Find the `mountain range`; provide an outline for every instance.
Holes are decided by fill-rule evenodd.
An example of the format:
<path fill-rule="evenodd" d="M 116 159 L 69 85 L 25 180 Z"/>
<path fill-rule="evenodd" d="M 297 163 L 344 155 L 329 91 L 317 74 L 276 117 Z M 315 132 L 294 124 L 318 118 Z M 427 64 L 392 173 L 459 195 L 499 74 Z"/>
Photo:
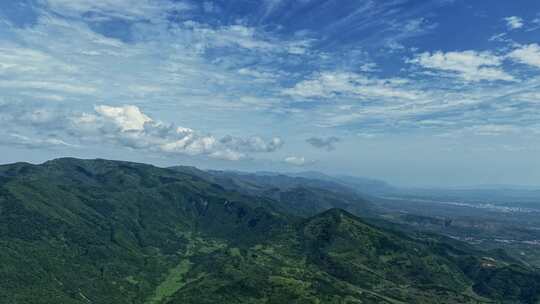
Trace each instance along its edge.
<path fill-rule="evenodd" d="M 101 303 L 105 304 L 250 303 L 538 303 L 540 299 L 540 274 L 537 269 L 524 265 L 500 250 L 483 251 L 466 244 L 434 234 L 400 231 L 377 216 L 368 194 L 364 196 L 351 177 L 337 181 L 307 176 L 290 176 L 275 174 L 246 174 L 218 171 L 204 171 L 191 167 L 161 168 L 149 165 L 128 162 L 63 158 L 37 165 L 21 163 L 0 166 L 0 296 L 2 303 L 27 304 L 64 303 L 68 304 Z"/>

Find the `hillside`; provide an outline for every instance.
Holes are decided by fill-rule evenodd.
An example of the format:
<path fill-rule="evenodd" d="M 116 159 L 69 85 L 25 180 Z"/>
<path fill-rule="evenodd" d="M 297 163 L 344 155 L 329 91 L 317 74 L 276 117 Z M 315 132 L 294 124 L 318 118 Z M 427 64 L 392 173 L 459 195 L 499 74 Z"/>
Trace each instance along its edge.
<path fill-rule="evenodd" d="M 540 274 L 494 252 L 478 252 L 458 242 L 449 243 L 438 237 L 416 237 L 371 225 L 344 210 L 331 207 L 326 212 L 300 217 L 310 207 L 308 198 L 314 194 L 282 196 L 278 199 L 241 190 L 242 185 L 229 188 L 199 176 L 195 171 L 164 169 L 142 164 L 98 160 L 59 159 L 39 165 L 20 163 L 0 167 L 0 299 L 6 303 L 142 303 L 391 303 L 537 303 L 540 295 Z M 300 183 L 282 191 L 294 189 L 324 189 Z M 321 203 L 328 197 L 318 195 Z M 339 193 L 327 190 L 337 197 Z"/>

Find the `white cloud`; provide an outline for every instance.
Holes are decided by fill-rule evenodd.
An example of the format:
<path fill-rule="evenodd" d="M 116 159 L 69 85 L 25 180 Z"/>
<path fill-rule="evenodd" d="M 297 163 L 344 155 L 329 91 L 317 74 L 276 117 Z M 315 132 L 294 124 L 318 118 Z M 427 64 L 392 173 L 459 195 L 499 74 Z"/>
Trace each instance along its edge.
<path fill-rule="evenodd" d="M 378 98 L 375 102 L 343 103 L 337 104 L 331 103 L 318 105 L 317 111 L 310 112 L 309 121 L 316 122 L 318 126 L 327 128 L 334 127 L 361 128 L 379 136 L 393 132 L 402 132 L 406 130 L 416 132 L 423 129 L 446 131 L 457 130 L 467 127 L 486 123 L 486 118 L 493 124 L 525 126 L 540 120 L 540 108 L 534 106 L 536 96 L 529 94 L 540 88 L 540 77 L 530 77 L 519 82 L 501 83 L 495 86 L 491 83 L 481 83 L 458 85 L 451 82 L 439 80 L 436 84 L 430 83 L 439 79 L 428 77 L 409 84 L 413 90 L 416 89 L 424 93 L 419 99 L 411 100 L 402 99 L 395 102 Z M 435 124 L 419 123 L 427 121 L 439 121 Z"/>
<path fill-rule="evenodd" d="M 204 110 L 209 120 L 223 113 L 223 109 L 238 111 L 243 107 L 249 108 L 250 114 L 262 107 L 269 107 L 271 98 L 260 99 L 255 93 L 248 103 L 244 101 L 250 92 L 263 93 L 263 79 L 276 79 L 284 74 L 270 73 L 271 69 L 252 70 L 242 67 L 244 58 L 238 59 L 227 56 L 220 57 L 218 62 L 209 60 L 204 53 L 207 49 L 218 47 L 242 48 L 267 53 L 300 52 L 291 48 L 307 46 L 303 41 L 282 41 L 268 34 L 243 25 L 216 27 L 200 24 L 190 27 L 184 25 L 143 22 L 137 25 L 141 40 L 131 44 L 101 36 L 74 15 L 89 16 L 86 12 L 98 13 L 107 18 L 143 19 L 143 6 L 160 1 L 99 1 L 72 1 L 52 0 L 41 3 L 61 15 L 75 17 L 65 18 L 44 12 L 31 28 L 8 28 L 12 42 L 0 42 L 0 101 L 15 107 L 19 104 L 25 106 L 14 111 L 18 117 L 7 117 L 9 113 L 0 113 L 0 133 L 19 132 L 30 138 L 48 138 L 53 135 L 66 142 L 76 142 L 82 145 L 104 143 L 170 155 L 202 155 L 214 158 L 233 160 L 249 158 L 256 153 L 270 153 L 281 148 L 284 142 L 279 138 L 264 139 L 257 136 L 232 137 L 212 135 L 154 120 L 137 107 L 113 104 L 127 100 L 160 108 L 173 109 L 169 116 L 194 117 Z M 22 110 L 36 104 L 50 110 L 61 109 L 61 113 L 46 121 L 33 116 Z M 82 112 L 97 101 L 108 106 L 96 106 L 93 112 Z M 51 146 L 50 143 L 35 141 L 38 145 Z M 150 16 L 162 9 L 156 7 Z M 252 81 L 245 81 L 249 77 L 257 78 Z M 220 134 L 229 133 L 218 128 Z M 22 138 L 10 137 L 21 142 Z"/>
<path fill-rule="evenodd" d="M 114 107 L 103 105 L 99 106 L 95 106 L 95 110 L 98 114 L 111 120 L 120 127 L 122 131 L 130 131 L 132 130 L 137 131 L 144 130 L 144 124 L 152 121 L 149 117 L 142 113 L 138 107 L 130 105 L 119 107 Z"/>
<path fill-rule="evenodd" d="M 514 77 L 503 70 L 501 66 L 504 59 L 489 52 L 478 52 L 469 50 L 461 52 L 449 52 L 445 53 L 440 51 L 432 53 L 427 52 L 419 55 L 408 62 L 417 64 L 427 69 L 453 73 L 465 80 L 471 82 L 476 82 L 484 80 L 489 81 L 503 80 L 504 81 L 515 81 Z"/>
<path fill-rule="evenodd" d="M 153 143 L 157 143 L 158 145 L 157 149 L 169 153 L 176 153 L 192 155 L 208 154 L 221 155 L 222 151 L 213 151 L 216 145 L 217 140 L 212 136 L 198 136 L 194 133 L 184 133 L 180 132 L 171 136 L 171 138 L 152 137 L 146 138 Z M 141 134 L 146 137 L 147 134 Z M 150 147 L 151 149 L 155 149 L 155 147 Z"/>
<path fill-rule="evenodd" d="M 524 92 L 524 93 L 513 95 L 515 96 L 511 96 L 511 99 L 515 101 L 522 101 L 532 103 L 536 103 L 540 104 L 540 92 Z"/>
<path fill-rule="evenodd" d="M 130 22 L 161 16 L 171 7 L 157 7 L 161 0 L 39 0 L 52 5 L 38 8 L 52 8 L 55 13 L 44 12 L 31 28 L 1 28 L 9 34 L 5 42 L 0 42 L 0 102 L 39 103 L 49 109 L 65 107 L 71 111 L 69 122 L 30 112 L 21 114 L 8 132 L 19 132 L 18 126 L 30 125 L 44 134 L 25 133 L 29 138 L 48 138 L 52 127 L 60 137 L 62 127 L 76 137 L 62 137 L 66 142 L 77 142 L 80 134 L 81 144 L 108 142 L 120 146 L 167 154 L 207 155 L 209 157 L 236 160 L 250 157 L 251 153 L 270 152 L 282 146 L 282 141 L 252 136 L 260 128 L 296 130 L 297 126 L 310 135 L 314 127 L 347 127 L 353 135 L 360 127 L 370 139 L 372 133 L 384 137 L 384 132 L 396 128 L 427 128 L 416 121 L 432 116 L 454 124 L 429 124 L 429 128 L 455 129 L 478 124 L 488 115 L 493 124 L 525 124 L 539 119 L 533 104 L 520 103 L 528 110 L 506 105 L 525 89 L 533 90 L 540 84 L 534 77 L 519 82 L 458 84 L 439 77 L 451 74 L 467 81 L 513 78 L 504 72 L 502 61 L 508 58 L 492 53 L 469 51 L 471 60 L 465 60 L 467 52 L 442 53 L 438 69 L 435 62 L 428 68 L 434 77 L 418 77 L 410 80 L 377 78 L 367 52 L 349 53 L 349 51 L 320 53 L 310 47 L 324 45 L 307 39 L 369 24 L 363 17 L 370 9 L 352 12 L 349 20 L 340 19 L 325 33 L 303 32 L 288 40 L 244 19 L 233 25 L 215 22 L 220 25 L 181 21 L 169 22 L 164 18 L 157 22 L 137 22 L 132 29 L 136 40 L 129 43 L 99 35 L 85 21 L 100 19 L 125 18 Z M 168 117 L 179 117 L 194 130 L 156 121 L 138 109 L 130 112 L 121 103 L 136 104 Z M 398 21 L 390 31 L 416 31 L 430 25 L 419 19 L 407 25 Z M 381 22 L 380 31 L 372 36 L 378 39 L 357 37 L 357 43 L 385 43 L 387 29 Z M 114 110 L 88 111 L 95 103 L 108 105 Z M 323 99 L 333 102 L 315 102 L 310 104 L 289 102 L 291 100 Z M 211 132 L 220 136 L 198 132 L 208 126 L 216 126 Z M 426 66 L 436 53 L 426 53 Z M 339 67 L 349 67 L 358 73 L 344 72 Z M 515 51 L 515 58 L 530 58 Z M 230 139 L 222 134 L 237 134 L 240 136 Z M 305 71 L 322 70 L 306 76 Z M 527 103 L 533 102 L 533 96 L 527 96 Z M 472 59 L 482 59 L 481 63 L 472 63 Z M 304 56 L 288 56 L 288 54 L 304 54 Z"/>
<path fill-rule="evenodd" d="M 235 149 L 241 150 L 247 152 L 273 152 L 279 149 L 283 146 L 283 141 L 279 138 L 274 138 L 269 141 L 266 141 L 261 138 L 257 136 L 244 139 L 245 138 L 241 138 L 230 136 L 225 136 L 220 140 L 220 144 L 230 148 Z"/>
<path fill-rule="evenodd" d="M 520 129 L 515 126 L 511 125 L 509 125 L 485 124 L 487 125 L 478 125 L 467 128 L 466 130 L 473 133 L 477 135 L 488 136 L 496 136 L 504 134 L 513 133 L 518 131 Z"/>
<path fill-rule="evenodd" d="M 163 15 L 165 12 L 173 10 L 182 11 L 192 7 L 184 2 L 173 2 L 161 0 L 38 0 L 44 4 L 51 10 L 65 16 L 81 16 L 95 19 L 112 17 L 131 20 L 135 20 L 139 19 L 144 20 L 151 19 Z"/>
<path fill-rule="evenodd" d="M 64 98 L 60 95 L 56 94 L 50 94 L 49 92 L 83 95 L 92 94 L 96 92 L 96 88 L 89 84 L 79 82 L 74 80 L 81 71 L 77 65 L 71 64 L 52 55 L 46 52 L 19 46 L 15 44 L 4 43 L 0 43 L 0 76 L 3 76 L 0 82 L 0 88 L 4 88 L 3 92 L 5 96 L 10 91 L 15 91 L 19 94 L 35 94 L 36 90 L 42 92 L 41 96 L 49 96 L 56 100 Z"/>
<path fill-rule="evenodd" d="M 510 58 L 518 62 L 540 68 L 540 45 L 533 43 L 535 44 L 524 45 L 512 51 L 508 56 Z"/>
<path fill-rule="evenodd" d="M 246 137 L 234 137 L 229 135 L 219 138 L 213 135 L 153 119 L 134 105 L 115 106 L 103 105 L 95 106 L 92 113 L 38 108 L 20 104 L 4 104 L 0 103 L 0 133 L 4 138 L 0 140 L 0 144 L 12 144 L 31 148 L 74 147 L 79 147 L 108 144 L 118 148 L 126 148 L 170 156 L 179 155 L 202 156 L 219 159 L 236 161 L 251 158 L 253 154 L 270 153 L 277 151 L 283 146 L 283 140 L 277 137 L 266 140 L 258 136 Z"/>
<path fill-rule="evenodd" d="M 53 137 L 43 138 L 33 138 L 19 134 L 13 133 L 8 135 L 11 138 L 3 138 L 0 142 L 1 143 L 25 147 L 25 148 L 36 149 L 63 147 L 76 148 L 80 146 L 72 144 L 66 142 L 58 138 Z"/>
<path fill-rule="evenodd" d="M 21 47 L 11 44 L 0 44 L 0 75 L 4 74 L 7 75 L 14 73 L 28 73 L 32 72 L 51 73 L 56 71 L 71 72 L 76 71 L 76 67 L 65 63 L 53 57 L 46 53 L 37 50 Z"/>
<path fill-rule="evenodd" d="M 307 164 L 308 163 L 304 157 L 291 156 L 284 158 L 284 162 L 291 165 L 298 166 L 303 166 Z"/>
<path fill-rule="evenodd" d="M 517 16 L 511 16 L 509 17 L 504 18 L 504 19 L 506 22 L 509 29 L 513 30 L 522 28 L 524 26 L 524 22 L 523 19 Z"/>
<path fill-rule="evenodd" d="M 251 69 L 245 65 L 245 57 L 234 57 L 243 50 L 243 46 L 251 48 L 248 52 L 263 52 L 266 57 L 288 52 L 289 41 L 284 43 L 268 34 L 258 32 L 251 28 L 233 27 L 215 28 L 197 23 L 196 28 L 175 24 L 170 29 L 159 23 L 142 23 L 136 26 L 141 40 L 131 44 L 105 37 L 93 31 L 83 22 L 68 20 L 52 14 L 39 18 L 33 28 L 11 28 L 12 42 L 0 42 L 0 89 L 4 98 L 33 102 L 42 100 L 71 103 L 76 108 L 96 103 L 95 97 L 99 96 L 100 102 L 110 103 L 114 100 L 151 103 L 158 105 L 176 103 L 174 110 L 178 112 L 195 111 L 199 108 L 209 110 L 239 108 L 260 109 L 270 107 L 270 98 L 255 98 L 270 89 L 266 85 L 285 76 L 277 67 Z M 225 46 L 235 48 L 234 55 L 220 57 L 215 60 L 209 59 L 205 52 L 212 48 Z M 250 105 L 242 101 L 246 96 L 254 96 Z M 200 33 L 198 29 L 211 31 L 208 37 Z M 255 58 L 261 54 L 252 54 Z"/>
<path fill-rule="evenodd" d="M 386 98 L 395 99 L 418 99 L 422 92 L 401 88 L 407 82 L 402 79 L 377 79 L 369 78 L 359 74 L 347 72 L 322 72 L 309 79 L 297 83 L 294 87 L 283 90 L 283 94 L 299 98 L 332 98 L 345 95 L 349 97 L 368 99 Z"/>
<path fill-rule="evenodd" d="M 210 157 L 218 159 L 233 161 L 236 161 L 244 159 L 246 157 L 243 153 L 235 151 L 229 149 L 225 149 L 225 150 L 216 151 L 210 154 Z"/>
<path fill-rule="evenodd" d="M 8 89 L 13 90 L 22 90 L 29 89 L 43 91 L 52 91 L 72 94 L 89 95 L 97 92 L 96 88 L 85 85 L 70 84 L 51 81 L 18 80 L 0 80 L 0 88 Z"/>
<path fill-rule="evenodd" d="M 229 136 L 218 139 L 212 135 L 200 133 L 189 128 L 181 127 L 154 120 L 142 112 L 138 107 L 133 105 L 115 106 L 100 105 L 95 107 L 95 113 L 81 113 L 71 118 L 71 124 L 68 131 L 77 134 L 79 138 L 97 141 L 107 141 L 113 144 L 134 149 L 139 149 L 168 154 L 203 155 L 210 157 L 229 160 L 239 160 L 249 157 L 250 153 L 271 153 L 282 147 L 283 143 L 279 137 L 266 141 L 259 137 L 240 138 Z"/>
<path fill-rule="evenodd" d="M 534 130 L 529 127 L 525 127 L 509 124 L 502 123 L 498 124 L 490 123 L 484 124 L 479 123 L 464 127 L 460 129 L 455 129 L 438 135 L 438 137 L 447 138 L 455 138 L 471 136 L 476 136 L 495 137 L 507 135 L 514 135 L 519 134 L 530 133 Z"/>
<path fill-rule="evenodd" d="M 207 25 L 192 21 L 187 21 L 182 24 L 186 29 L 190 30 L 197 41 L 200 49 L 215 47 L 238 47 L 249 50 L 277 53 L 286 53 L 298 55 L 305 54 L 311 45 L 311 41 L 307 39 L 286 41 L 278 40 L 272 37 L 267 33 L 252 27 L 241 24 L 236 24 L 218 27 L 211 27 Z"/>
<path fill-rule="evenodd" d="M 373 139 L 377 137 L 377 135 L 376 134 L 361 132 L 357 133 L 356 136 L 357 136 L 364 139 Z"/>
<path fill-rule="evenodd" d="M 260 69 L 242 67 L 244 68 L 242 68 L 238 70 L 238 74 L 248 77 L 253 81 L 255 82 L 266 83 L 276 82 L 279 78 L 281 73 L 278 71 L 268 71 Z"/>
<path fill-rule="evenodd" d="M 226 26 L 215 29 L 208 27 L 204 27 L 203 25 L 190 21 L 185 23 L 192 28 L 195 34 L 200 36 L 201 38 L 205 38 L 206 43 L 219 47 L 222 47 L 234 45 L 247 49 L 273 49 L 274 45 L 268 41 L 257 37 L 257 31 L 253 28 L 241 25 L 234 25 Z"/>
<path fill-rule="evenodd" d="M 502 42 L 510 42 L 511 40 L 506 37 L 508 37 L 508 33 L 498 33 L 500 34 L 495 34 L 489 38 L 489 41 Z"/>

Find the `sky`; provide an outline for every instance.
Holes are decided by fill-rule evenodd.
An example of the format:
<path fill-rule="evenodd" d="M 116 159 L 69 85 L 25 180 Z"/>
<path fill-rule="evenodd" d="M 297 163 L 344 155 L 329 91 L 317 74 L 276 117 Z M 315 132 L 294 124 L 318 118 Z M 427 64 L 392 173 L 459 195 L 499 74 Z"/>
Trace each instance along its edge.
<path fill-rule="evenodd" d="M 449 186 L 493 184 L 540 185 L 540 1 L 474 0 L 258 0 L 197 1 L 179 0 L 0 0 L 0 164 L 21 161 L 37 163 L 60 157 L 103 158 L 145 162 L 161 166 L 192 165 L 203 168 L 251 171 L 313 171 L 371 177 L 406 186 Z"/>

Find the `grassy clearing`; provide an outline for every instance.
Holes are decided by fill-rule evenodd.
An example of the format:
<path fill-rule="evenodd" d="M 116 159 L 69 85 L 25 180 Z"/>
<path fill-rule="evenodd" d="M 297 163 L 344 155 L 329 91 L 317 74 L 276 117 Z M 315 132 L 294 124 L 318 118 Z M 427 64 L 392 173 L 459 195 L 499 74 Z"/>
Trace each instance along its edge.
<path fill-rule="evenodd" d="M 167 298 L 171 297 L 173 295 L 185 285 L 185 281 L 184 277 L 186 273 L 191 269 L 191 263 L 187 258 L 175 267 L 170 270 L 166 278 L 155 290 L 154 295 L 150 299 L 145 302 L 145 304 L 157 304 L 166 303 Z"/>

